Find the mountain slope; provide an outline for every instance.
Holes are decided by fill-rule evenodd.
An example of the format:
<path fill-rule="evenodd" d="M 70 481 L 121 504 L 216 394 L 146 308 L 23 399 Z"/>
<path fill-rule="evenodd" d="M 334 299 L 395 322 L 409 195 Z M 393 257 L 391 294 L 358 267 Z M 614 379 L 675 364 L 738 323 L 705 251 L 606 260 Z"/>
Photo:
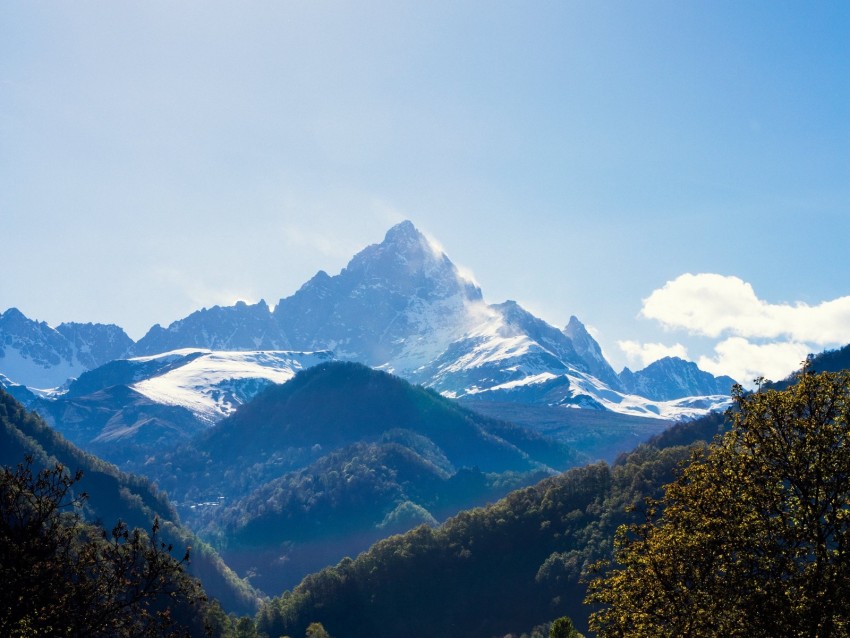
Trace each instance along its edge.
<path fill-rule="evenodd" d="M 272 450 L 297 449 L 316 455 L 319 451 L 340 448 L 355 442 L 378 440 L 387 430 L 404 429 L 425 436 L 436 444 L 455 467 L 479 467 L 484 471 L 529 470 L 562 463 L 565 450 L 515 426 L 477 415 L 434 393 L 412 385 L 398 377 L 354 363 L 327 362 L 303 371 L 286 384 L 269 388 L 200 438 L 196 444 L 211 460 L 236 465 L 256 456 L 268 456 Z"/>
<path fill-rule="evenodd" d="M 609 555 L 614 531 L 620 523 L 639 520 L 642 498 L 659 495 L 661 486 L 672 479 L 679 462 L 688 457 L 688 448 L 679 447 L 663 450 L 641 447 L 613 468 L 601 463 L 574 469 L 512 493 L 491 505 L 460 513 L 436 529 L 424 526 L 379 542 L 353 560 L 349 558 L 304 579 L 297 587 L 265 605 L 258 617 L 258 629 L 270 635 L 301 635 L 311 622 L 321 622 L 330 634 L 359 638 L 388 638 L 402 635 L 414 638 L 518 635 L 521 631 L 568 614 L 582 630 L 586 630 L 587 610 L 583 605 L 584 587 L 579 578 L 590 564 Z"/>
<path fill-rule="evenodd" d="M 150 530 L 155 516 L 161 520 L 163 539 L 178 548 L 193 547 L 192 562 L 189 571 L 200 578 L 208 594 L 218 599 L 227 610 L 243 613 L 253 610 L 259 601 L 256 594 L 229 569 L 215 552 L 181 525 L 175 510 L 164 494 L 155 489 L 148 479 L 127 474 L 93 456 L 81 451 L 47 426 L 38 416 L 26 410 L 12 397 L 0 389 L 0 465 L 12 467 L 23 461 L 25 455 L 32 455 L 36 468 L 46 467 L 60 462 L 71 471 L 83 470 L 83 477 L 77 486 L 89 495 L 84 513 L 90 521 L 103 521 L 107 526 L 121 519 L 130 526 Z"/>
<path fill-rule="evenodd" d="M 332 359 L 331 352 L 248 351 L 235 352 L 189 351 L 183 350 L 172 353 L 165 353 L 165 357 L 184 354 L 191 356 L 183 365 L 173 366 L 159 374 L 142 379 L 132 385 L 134 390 L 159 403 L 184 407 L 202 421 L 213 423 L 234 412 L 238 406 L 248 401 L 268 385 L 288 382 L 298 371 Z M 146 357 L 130 361 L 146 362 Z M 154 359 L 160 359 L 164 355 L 154 355 Z"/>
<path fill-rule="evenodd" d="M 388 432 L 407 433 L 407 438 L 418 438 L 418 446 L 430 445 L 429 459 L 438 459 L 444 470 L 452 473 L 464 467 L 477 467 L 484 472 L 556 470 L 575 464 L 579 457 L 565 445 L 502 421 L 476 414 L 435 393 L 410 384 L 399 378 L 355 363 L 327 362 L 300 372 L 286 384 L 269 387 L 233 414 L 176 451 L 160 449 L 148 460 L 146 470 L 157 474 L 159 483 L 177 500 L 196 502 L 213 500 L 222 494 L 238 498 L 288 472 L 300 470 L 329 453 L 357 443 L 375 443 L 384 440 Z"/>
<path fill-rule="evenodd" d="M 270 594 L 276 594 L 297 584 L 305 575 L 366 550 L 371 544 L 396 533 L 404 532 L 421 524 L 436 525 L 448 515 L 496 499 L 511 489 L 533 483 L 551 474 L 545 470 L 523 473 L 483 473 L 476 469 L 445 471 L 408 444 L 417 436 L 408 431 L 389 432 L 383 441 L 375 443 L 358 443 L 329 453 L 308 466 L 266 483 L 246 496 L 212 512 L 200 533 L 220 548 L 223 557 L 239 574 L 249 574 L 253 585 Z"/>

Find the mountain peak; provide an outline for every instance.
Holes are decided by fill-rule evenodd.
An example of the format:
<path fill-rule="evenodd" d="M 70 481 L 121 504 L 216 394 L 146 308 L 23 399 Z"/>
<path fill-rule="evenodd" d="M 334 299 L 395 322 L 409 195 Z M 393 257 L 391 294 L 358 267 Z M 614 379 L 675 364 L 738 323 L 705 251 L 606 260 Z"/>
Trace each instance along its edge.
<path fill-rule="evenodd" d="M 619 374 L 622 385 L 627 392 L 648 397 L 653 400 L 666 401 L 692 396 L 727 395 L 735 381 L 727 376 L 716 377 L 709 373 L 699 369 L 696 363 L 677 357 L 668 356 L 655 361 L 641 370 L 634 372 L 626 368 Z"/>
<path fill-rule="evenodd" d="M 606 359 L 598 342 L 594 339 L 585 326 L 576 316 L 572 314 L 567 325 L 562 331 L 571 341 L 576 351 L 587 364 L 592 374 L 605 382 L 615 389 L 620 387 L 619 378 Z"/>
<path fill-rule="evenodd" d="M 338 275 L 332 277 L 320 272 L 292 296 L 282 299 L 275 308 L 274 315 L 297 350 L 334 350 L 340 358 L 357 360 L 373 365 L 390 364 L 396 370 L 419 367 L 444 350 L 450 340 L 465 332 L 469 319 L 468 305 L 482 302 L 481 290 L 475 284 L 464 277 L 445 254 L 408 220 L 391 227 L 381 243 L 369 245 L 355 255 Z"/>
<path fill-rule="evenodd" d="M 446 254 L 409 221 L 404 221 L 389 229 L 382 243 L 369 245 L 354 256 L 340 275 L 344 279 L 356 279 L 372 287 L 379 282 L 394 292 L 417 296 L 427 290 L 426 296 L 446 297 L 460 291 L 463 296 L 477 300 L 481 298 L 481 292 L 474 283 L 464 278 Z"/>
<path fill-rule="evenodd" d="M 26 318 L 24 314 L 16 307 L 10 307 L 4 312 L 0 312 L 0 317 L 10 319 L 17 319 Z"/>
<path fill-rule="evenodd" d="M 420 241 L 425 239 L 424 235 L 417 229 L 411 221 L 406 220 L 397 224 L 389 229 L 386 234 L 383 243 L 396 243 L 409 242 L 413 240 Z"/>
<path fill-rule="evenodd" d="M 388 229 L 382 243 L 369 246 L 355 256 L 351 261 L 348 267 L 356 267 L 362 260 L 371 261 L 389 260 L 397 266 L 406 266 L 405 270 L 416 272 L 424 270 L 431 272 L 447 268 L 453 270 L 454 266 L 444 252 L 433 242 L 417 229 L 411 221 L 406 220 Z"/>

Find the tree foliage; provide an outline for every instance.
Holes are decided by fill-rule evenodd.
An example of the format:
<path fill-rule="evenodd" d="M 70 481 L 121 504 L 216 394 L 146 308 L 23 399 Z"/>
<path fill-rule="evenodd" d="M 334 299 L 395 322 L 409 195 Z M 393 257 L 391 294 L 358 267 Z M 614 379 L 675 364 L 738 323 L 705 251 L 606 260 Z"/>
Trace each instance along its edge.
<path fill-rule="evenodd" d="M 588 601 L 604 605 L 591 616 L 591 627 L 603 637 L 681 636 L 820 637 L 850 636 L 850 376 L 847 372 L 811 374 L 804 369 L 796 384 L 783 391 L 769 390 L 748 394 L 736 387 L 732 429 L 707 447 L 694 451 L 690 461 L 660 500 L 649 502 L 646 522 L 620 527 L 615 538 L 615 567 L 592 582 Z"/>
<path fill-rule="evenodd" d="M 77 511 L 86 499 L 86 494 L 75 494 L 74 487 L 83 474 L 69 475 L 61 464 L 33 473 L 31 457 L 14 469 L 0 468 L 0 583 L 0 635 L 14 637 L 42 636 L 103 637 L 185 636 L 202 634 L 206 599 L 200 585 L 184 572 L 189 552 L 179 561 L 171 556 L 171 547 L 159 539 L 159 521 L 154 522 L 150 536 L 137 529 L 131 531 L 121 521 L 108 533 L 101 528 L 83 522 Z"/>
<path fill-rule="evenodd" d="M 572 620 L 568 617 L 562 617 L 555 620 L 552 624 L 549 634 L 549 638 L 583 638 L 575 628 Z"/>

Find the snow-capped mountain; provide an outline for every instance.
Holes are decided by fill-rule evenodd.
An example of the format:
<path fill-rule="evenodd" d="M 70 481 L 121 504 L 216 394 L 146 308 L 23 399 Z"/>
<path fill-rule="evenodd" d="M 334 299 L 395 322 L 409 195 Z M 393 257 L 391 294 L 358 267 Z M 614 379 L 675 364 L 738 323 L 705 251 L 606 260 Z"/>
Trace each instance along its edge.
<path fill-rule="evenodd" d="M 451 260 L 408 221 L 391 228 L 382 243 L 364 248 L 336 277 L 320 272 L 292 296 L 281 300 L 273 313 L 296 349 L 330 349 L 340 358 L 357 360 L 389 371 L 453 397 L 586 407 L 649 416 L 692 416 L 725 404 L 727 396 L 678 401 L 693 395 L 651 397 L 628 391 L 604 357 L 599 345 L 575 316 L 562 331 L 529 313 L 514 301 L 493 305 L 485 303 L 480 288 L 462 276 Z"/>
<path fill-rule="evenodd" d="M 568 337 L 577 353 L 585 363 L 590 373 L 613 389 L 620 390 L 620 379 L 616 373 L 605 358 L 601 348 L 577 317 L 571 316 L 569 322 L 562 332 Z"/>
<path fill-rule="evenodd" d="M 0 314 L 0 371 L 13 382 L 40 389 L 53 388 L 89 369 L 121 356 L 133 342 L 122 329 L 114 325 L 70 323 L 64 323 L 54 329 L 44 322 L 32 321 L 16 308 L 11 308 Z"/>
<path fill-rule="evenodd" d="M 700 370 L 696 364 L 677 357 L 666 357 L 652 363 L 640 371 L 633 372 L 627 367 L 619 375 L 622 386 L 627 392 L 660 401 L 666 401 L 698 396 L 717 395 L 729 395 L 735 382 L 731 377 L 725 376 L 716 377 L 707 372 Z"/>
<path fill-rule="evenodd" d="M 275 318 L 289 337 L 293 348 L 301 350 L 332 349 L 339 358 L 354 360 L 407 376 L 439 355 L 447 345 L 474 327 L 486 310 L 480 289 L 472 282 L 464 278 L 452 262 L 408 221 L 389 229 L 383 243 L 369 246 L 355 256 L 338 275 L 332 277 L 321 271 L 293 295 L 280 300 L 274 312 Z"/>
<path fill-rule="evenodd" d="M 574 316 L 563 331 L 538 318 L 513 301 L 489 305 L 477 285 L 464 276 L 441 249 L 407 221 L 390 228 L 382 242 L 362 249 L 337 276 L 321 271 L 290 296 L 281 299 L 273 311 L 263 302 L 199 310 L 165 328 L 155 325 L 136 345 L 117 327 L 65 324 L 56 329 L 27 319 L 14 308 L 0 316 L 0 371 L 12 381 L 39 388 L 59 386 L 70 377 L 81 377 L 70 389 L 72 395 L 95 379 L 83 373 L 108 360 L 125 355 L 130 361 L 102 367 L 97 374 L 134 388 L 150 400 L 184 407 L 209 422 L 217 419 L 255 390 L 223 389 L 232 377 L 242 379 L 240 388 L 272 381 L 268 369 L 289 365 L 279 360 L 280 351 L 331 352 L 335 358 L 361 362 L 396 374 L 452 397 L 601 409 L 647 416 L 693 416 L 729 401 L 730 379 L 717 379 L 685 361 L 659 362 L 642 371 L 616 374 L 586 327 Z M 154 373 L 162 365 L 173 366 L 174 374 Z M 246 366 L 258 366 L 263 370 L 248 375 Z M 234 352 L 245 353 L 237 363 Z M 229 378 L 234 366 L 242 370 Z"/>

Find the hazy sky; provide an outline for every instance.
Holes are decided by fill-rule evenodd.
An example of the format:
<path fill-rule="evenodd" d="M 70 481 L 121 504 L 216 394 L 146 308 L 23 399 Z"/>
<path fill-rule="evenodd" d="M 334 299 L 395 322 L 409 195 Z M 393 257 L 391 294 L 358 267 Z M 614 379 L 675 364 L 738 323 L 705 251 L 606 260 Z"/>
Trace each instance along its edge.
<path fill-rule="evenodd" d="M 671 352 L 745 381 L 760 373 L 776 379 L 795 367 L 806 353 L 850 343 L 850 3 L 764 1 L 490 2 L 44 2 L 0 2 L 0 311 L 15 306 L 35 320 L 115 322 L 139 339 L 153 323 L 167 324 L 202 306 L 287 297 L 320 268 L 335 275 L 356 251 L 380 240 L 391 225 L 406 218 L 439 241 L 454 261 L 472 271 L 490 302 L 512 299 L 561 328 L 573 313 L 593 330 L 615 368 L 640 366 Z"/>

